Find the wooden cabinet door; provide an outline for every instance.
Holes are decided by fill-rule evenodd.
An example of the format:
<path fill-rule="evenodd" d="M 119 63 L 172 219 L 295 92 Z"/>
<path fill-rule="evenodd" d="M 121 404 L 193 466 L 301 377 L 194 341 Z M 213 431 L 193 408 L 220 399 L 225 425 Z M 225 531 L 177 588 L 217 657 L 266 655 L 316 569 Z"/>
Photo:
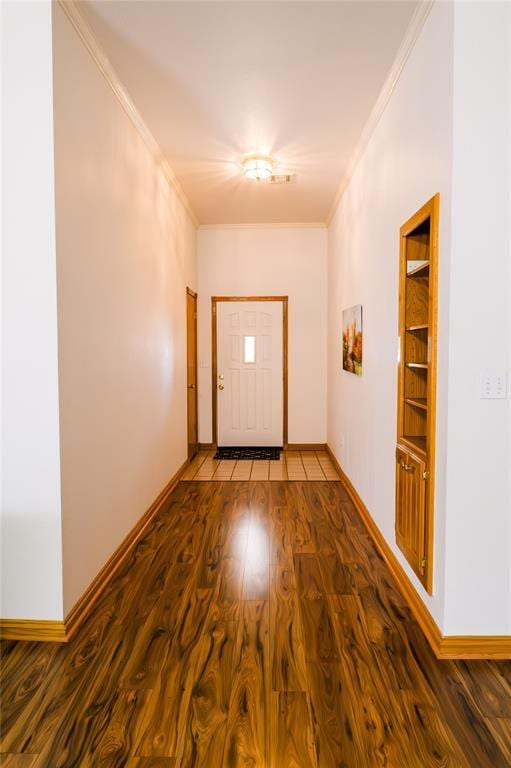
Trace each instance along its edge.
<path fill-rule="evenodd" d="M 399 445 L 396 450 L 396 539 L 399 546 L 417 575 L 423 580 L 425 571 L 426 497 L 426 463 Z"/>

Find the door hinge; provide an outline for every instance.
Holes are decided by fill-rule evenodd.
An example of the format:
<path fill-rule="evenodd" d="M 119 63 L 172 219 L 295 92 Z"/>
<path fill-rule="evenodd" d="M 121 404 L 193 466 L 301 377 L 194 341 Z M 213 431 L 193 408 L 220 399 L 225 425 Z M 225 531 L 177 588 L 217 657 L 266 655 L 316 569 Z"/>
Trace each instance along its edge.
<path fill-rule="evenodd" d="M 427 560 L 428 559 L 424 558 L 421 560 L 420 567 L 420 571 L 422 575 L 423 573 L 424 575 L 425 571 Z"/>
<path fill-rule="evenodd" d="M 427 471 L 423 471 L 422 476 L 423 480 L 425 480 L 429 479 L 429 472 Z"/>

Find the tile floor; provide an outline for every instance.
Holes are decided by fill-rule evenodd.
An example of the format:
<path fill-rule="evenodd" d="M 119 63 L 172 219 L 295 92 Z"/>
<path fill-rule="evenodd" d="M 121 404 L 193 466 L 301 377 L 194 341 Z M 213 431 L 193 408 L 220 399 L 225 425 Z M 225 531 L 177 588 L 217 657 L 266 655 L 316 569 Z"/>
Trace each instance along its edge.
<path fill-rule="evenodd" d="M 185 481 L 259 481 L 263 480 L 320 481 L 335 481 L 340 479 L 336 470 L 327 453 L 323 451 L 282 451 L 280 461 L 258 461 L 214 460 L 215 451 L 200 451 L 191 463 L 181 479 Z"/>

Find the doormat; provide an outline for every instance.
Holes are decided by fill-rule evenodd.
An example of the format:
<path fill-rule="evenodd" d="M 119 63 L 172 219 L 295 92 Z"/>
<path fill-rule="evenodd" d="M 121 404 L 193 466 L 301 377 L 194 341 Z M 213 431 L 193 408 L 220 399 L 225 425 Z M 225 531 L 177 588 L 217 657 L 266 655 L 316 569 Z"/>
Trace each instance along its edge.
<path fill-rule="evenodd" d="M 219 447 L 214 457 L 217 460 L 280 460 L 280 453 L 283 448 L 275 447 Z"/>

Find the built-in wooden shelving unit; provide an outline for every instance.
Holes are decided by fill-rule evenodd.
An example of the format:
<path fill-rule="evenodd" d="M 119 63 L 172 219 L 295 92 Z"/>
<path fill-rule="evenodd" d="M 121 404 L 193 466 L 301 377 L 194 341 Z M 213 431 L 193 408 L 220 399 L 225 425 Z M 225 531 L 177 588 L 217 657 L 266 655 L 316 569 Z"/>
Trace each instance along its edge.
<path fill-rule="evenodd" d="M 436 195 L 405 223 L 400 231 L 400 310 L 399 321 L 400 359 L 398 373 L 398 427 L 396 457 L 396 540 L 416 573 L 428 591 L 432 593 L 435 421 L 436 364 L 437 261 L 439 196 Z"/>

